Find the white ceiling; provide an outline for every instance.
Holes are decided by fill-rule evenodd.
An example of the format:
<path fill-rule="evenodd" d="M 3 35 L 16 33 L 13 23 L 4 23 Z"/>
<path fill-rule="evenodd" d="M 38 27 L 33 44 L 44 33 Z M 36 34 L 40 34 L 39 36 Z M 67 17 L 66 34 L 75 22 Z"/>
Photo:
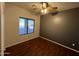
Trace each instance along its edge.
<path fill-rule="evenodd" d="M 9 3 L 7 4 L 12 4 L 17 6 L 20 7 L 21 7 L 35 13 L 38 13 L 39 15 L 41 8 L 41 3 L 39 2 L 11 2 L 13 3 Z M 56 10 L 61 11 L 66 10 L 74 8 L 79 7 L 79 2 L 48 2 L 48 4 L 52 7 L 58 7 L 58 9 Z M 32 4 L 33 5 L 37 5 L 34 7 L 37 8 L 33 10 Z"/>

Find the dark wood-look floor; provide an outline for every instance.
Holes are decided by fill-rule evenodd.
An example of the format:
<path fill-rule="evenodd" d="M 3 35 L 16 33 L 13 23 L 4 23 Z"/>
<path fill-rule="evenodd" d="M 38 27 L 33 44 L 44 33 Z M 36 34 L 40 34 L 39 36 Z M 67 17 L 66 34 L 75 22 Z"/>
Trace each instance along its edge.
<path fill-rule="evenodd" d="M 48 41 L 44 39 L 40 38 L 35 38 L 37 39 L 30 40 L 26 42 L 13 46 L 6 49 L 5 53 L 11 53 L 9 54 L 5 54 L 5 56 L 78 56 L 79 54 L 79 53 L 76 52 L 63 47 L 56 44 Z"/>

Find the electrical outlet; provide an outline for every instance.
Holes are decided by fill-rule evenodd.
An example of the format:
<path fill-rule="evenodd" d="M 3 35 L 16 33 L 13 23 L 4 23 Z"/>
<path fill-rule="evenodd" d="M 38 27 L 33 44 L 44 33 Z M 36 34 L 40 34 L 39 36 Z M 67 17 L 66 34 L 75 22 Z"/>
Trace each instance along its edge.
<path fill-rule="evenodd" d="M 74 42 L 72 45 L 73 46 L 75 46 Z"/>

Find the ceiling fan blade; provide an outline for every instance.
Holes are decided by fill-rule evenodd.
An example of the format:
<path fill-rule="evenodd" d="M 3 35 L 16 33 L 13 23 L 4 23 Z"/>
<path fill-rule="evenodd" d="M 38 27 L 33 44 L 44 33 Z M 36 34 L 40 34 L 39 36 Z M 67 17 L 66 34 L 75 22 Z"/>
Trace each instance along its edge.
<path fill-rule="evenodd" d="M 52 12 L 57 11 L 57 7 L 49 7 L 46 9 L 50 12 Z"/>
<path fill-rule="evenodd" d="M 50 7 L 53 9 L 58 9 L 58 7 Z"/>

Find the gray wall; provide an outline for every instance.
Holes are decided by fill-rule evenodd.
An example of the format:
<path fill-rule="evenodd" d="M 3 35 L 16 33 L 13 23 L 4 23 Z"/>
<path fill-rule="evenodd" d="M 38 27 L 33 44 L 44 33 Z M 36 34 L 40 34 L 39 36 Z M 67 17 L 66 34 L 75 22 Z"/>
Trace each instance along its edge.
<path fill-rule="evenodd" d="M 77 50 L 79 50 L 79 8 L 75 8 L 75 9 L 66 10 L 58 13 L 58 14 L 53 16 L 50 14 L 45 15 L 40 17 L 40 36 L 44 37 L 57 42 L 67 46 L 73 48 Z M 73 42 L 75 45 L 76 46 L 73 46 Z"/>

